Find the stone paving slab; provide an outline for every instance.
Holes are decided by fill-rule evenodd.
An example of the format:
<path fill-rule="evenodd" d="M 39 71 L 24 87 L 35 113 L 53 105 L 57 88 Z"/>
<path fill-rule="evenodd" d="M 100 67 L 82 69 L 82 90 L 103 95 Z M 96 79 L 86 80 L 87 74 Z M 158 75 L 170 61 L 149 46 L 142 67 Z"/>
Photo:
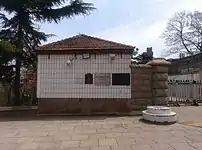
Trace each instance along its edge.
<path fill-rule="evenodd" d="M 183 122 L 194 121 L 202 121 L 201 115 L 202 113 L 202 107 L 180 107 L 179 109 L 175 108 L 173 109 L 179 113 L 179 122 L 171 125 L 157 125 L 147 124 L 140 121 L 141 117 L 74 117 L 48 118 L 38 119 L 34 118 L 24 119 L 18 119 L 4 118 L 5 119 L 0 118 L 0 149 L 5 150 L 202 150 L 202 128 L 194 127 L 183 123 Z M 190 112 L 188 116 L 186 111 Z"/>

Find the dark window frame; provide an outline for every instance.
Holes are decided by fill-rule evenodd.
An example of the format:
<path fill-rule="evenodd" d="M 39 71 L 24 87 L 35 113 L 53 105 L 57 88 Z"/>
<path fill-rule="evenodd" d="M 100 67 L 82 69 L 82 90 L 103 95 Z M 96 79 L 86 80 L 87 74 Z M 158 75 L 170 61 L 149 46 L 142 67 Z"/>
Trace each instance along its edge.
<path fill-rule="evenodd" d="M 85 84 L 93 84 L 93 74 L 89 73 L 85 74 Z"/>
<path fill-rule="evenodd" d="M 130 86 L 131 84 L 131 74 L 129 73 L 112 73 L 112 83 L 111 81 L 112 86 Z"/>

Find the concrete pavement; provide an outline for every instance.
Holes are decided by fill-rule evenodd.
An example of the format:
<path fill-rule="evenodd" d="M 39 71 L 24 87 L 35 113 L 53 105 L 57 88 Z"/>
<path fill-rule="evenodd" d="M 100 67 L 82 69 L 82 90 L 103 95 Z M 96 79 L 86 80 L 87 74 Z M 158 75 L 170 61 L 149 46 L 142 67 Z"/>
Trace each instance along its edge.
<path fill-rule="evenodd" d="M 147 124 L 140 121 L 140 117 L 62 117 L 58 118 L 54 117 L 38 118 L 0 118 L 0 149 L 5 150 L 202 150 L 202 128 L 198 127 L 194 127 L 186 124 L 188 122 L 195 121 L 202 122 L 201 113 L 202 115 L 202 107 L 189 107 L 172 108 L 179 113 L 179 123 L 171 125 L 157 125 Z"/>

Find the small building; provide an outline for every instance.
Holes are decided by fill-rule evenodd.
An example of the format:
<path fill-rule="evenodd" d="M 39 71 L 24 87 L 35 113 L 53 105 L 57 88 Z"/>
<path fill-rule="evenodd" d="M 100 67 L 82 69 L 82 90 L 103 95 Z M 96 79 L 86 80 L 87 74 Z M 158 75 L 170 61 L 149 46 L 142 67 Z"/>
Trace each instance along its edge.
<path fill-rule="evenodd" d="M 135 47 L 97 38 L 81 34 L 76 36 L 42 46 L 37 49 L 38 58 L 37 75 L 37 93 L 39 113 L 89 113 L 90 111 L 99 112 L 107 111 L 112 112 L 117 111 L 122 104 L 117 104 L 117 101 L 126 101 L 131 99 L 131 70 L 130 66 L 131 62 L 131 55 Z"/>
<path fill-rule="evenodd" d="M 200 53 L 192 56 L 190 56 L 177 59 L 172 59 L 168 60 L 169 62 L 170 60 L 171 64 L 169 67 L 169 80 L 202 80 L 202 54 Z"/>

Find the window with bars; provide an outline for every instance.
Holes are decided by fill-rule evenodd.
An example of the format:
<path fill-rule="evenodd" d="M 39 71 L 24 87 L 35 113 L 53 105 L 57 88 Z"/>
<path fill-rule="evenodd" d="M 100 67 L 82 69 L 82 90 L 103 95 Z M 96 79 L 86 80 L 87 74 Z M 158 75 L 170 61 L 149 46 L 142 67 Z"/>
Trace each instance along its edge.
<path fill-rule="evenodd" d="M 89 74 L 85 74 L 85 84 L 93 84 L 93 74 L 87 73 Z"/>
<path fill-rule="evenodd" d="M 130 85 L 130 73 L 113 73 L 112 76 L 112 85 L 115 85 L 128 86 Z"/>

